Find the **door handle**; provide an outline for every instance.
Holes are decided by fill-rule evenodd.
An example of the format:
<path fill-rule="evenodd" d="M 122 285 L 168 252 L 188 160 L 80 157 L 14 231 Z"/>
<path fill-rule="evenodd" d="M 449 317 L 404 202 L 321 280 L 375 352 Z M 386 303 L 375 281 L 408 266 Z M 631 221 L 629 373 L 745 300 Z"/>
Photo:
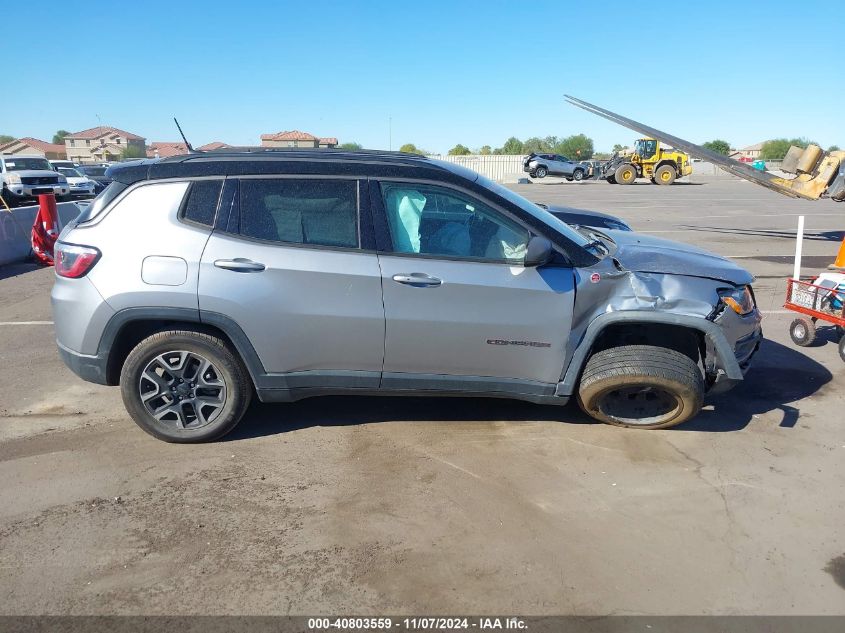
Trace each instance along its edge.
<path fill-rule="evenodd" d="M 442 285 L 442 280 L 424 273 L 416 273 L 404 274 L 399 274 L 393 275 L 392 279 L 397 282 L 405 285 L 409 285 L 413 287 L 436 287 Z"/>
<path fill-rule="evenodd" d="M 237 258 L 233 259 L 222 259 L 214 261 L 214 265 L 219 268 L 229 270 L 236 272 L 260 272 L 265 270 L 265 266 L 264 264 L 243 258 Z"/>

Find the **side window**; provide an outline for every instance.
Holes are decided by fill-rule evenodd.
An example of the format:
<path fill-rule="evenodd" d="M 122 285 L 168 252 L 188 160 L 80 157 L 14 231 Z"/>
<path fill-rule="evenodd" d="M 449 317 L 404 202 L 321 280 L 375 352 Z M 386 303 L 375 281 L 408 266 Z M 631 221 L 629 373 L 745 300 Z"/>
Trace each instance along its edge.
<path fill-rule="evenodd" d="M 182 217 L 187 220 L 209 226 L 213 225 L 223 180 L 203 180 L 192 182 L 183 209 Z"/>
<path fill-rule="evenodd" d="M 240 233 L 245 236 L 284 243 L 318 245 L 354 248 L 358 246 L 358 195 L 357 182 L 352 180 L 295 179 L 242 179 L 239 186 L 240 206 Z"/>
<path fill-rule="evenodd" d="M 414 253 L 473 259 L 485 259 L 517 264 L 524 260 L 530 232 L 487 205 L 462 193 L 441 187 L 414 183 L 396 183 L 382 182 L 381 186 L 394 253 Z"/>

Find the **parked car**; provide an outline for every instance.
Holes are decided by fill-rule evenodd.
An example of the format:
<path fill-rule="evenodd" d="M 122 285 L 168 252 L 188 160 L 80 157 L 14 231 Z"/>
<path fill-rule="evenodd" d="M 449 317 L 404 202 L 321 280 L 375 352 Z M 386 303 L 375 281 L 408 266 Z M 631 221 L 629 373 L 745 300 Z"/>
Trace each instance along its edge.
<path fill-rule="evenodd" d="M 112 182 L 112 179 L 106 175 L 106 173 L 108 166 L 96 165 L 81 165 L 75 169 L 94 182 L 95 186 L 95 194 L 99 194 L 103 190 Z"/>
<path fill-rule="evenodd" d="M 70 168 L 76 168 L 79 166 L 72 161 L 66 160 L 48 160 L 52 168 L 57 171 L 59 167 Z"/>
<path fill-rule="evenodd" d="M 96 183 L 83 174 L 78 169 L 63 167 L 57 167 L 57 171 L 66 178 L 69 186 L 71 196 L 78 196 L 93 197 L 96 193 Z"/>
<path fill-rule="evenodd" d="M 326 394 L 449 395 L 508 397 L 546 404 L 564 404 L 573 396 L 589 416 L 611 424 L 644 428 L 670 427 L 697 415 L 706 392 L 724 391 L 740 381 L 763 337 L 749 273 L 733 262 L 691 246 L 627 232 L 572 227 L 512 191 L 460 166 L 406 154 L 371 151 L 334 153 L 324 150 L 261 151 L 185 155 L 110 168 L 114 182 L 62 231 L 57 246 L 52 304 L 59 352 L 67 366 L 87 381 L 120 386 L 127 412 L 144 431 L 169 442 L 195 442 L 215 439 L 232 430 L 244 414 L 254 393 L 262 402 L 285 402 Z"/>
<path fill-rule="evenodd" d="M 632 231 L 631 227 L 623 220 L 616 216 L 600 212 L 553 205 L 547 205 L 543 203 L 534 203 L 546 210 L 559 219 L 573 226 L 585 226 L 597 228 L 627 231 Z"/>
<path fill-rule="evenodd" d="M 40 156 L 4 155 L 0 157 L 0 195 L 10 207 L 17 206 L 26 202 L 30 202 L 39 195 L 45 193 L 55 194 L 60 201 L 69 199 L 70 188 L 65 177 L 54 170 L 47 160 Z"/>
<path fill-rule="evenodd" d="M 561 155 L 545 153 L 539 154 L 531 153 L 523 159 L 523 170 L 528 173 L 533 178 L 543 178 L 549 175 L 565 177 L 569 180 L 574 180 L 579 181 L 588 176 L 589 172 L 588 168 L 584 165 L 577 161 L 573 161 Z"/>

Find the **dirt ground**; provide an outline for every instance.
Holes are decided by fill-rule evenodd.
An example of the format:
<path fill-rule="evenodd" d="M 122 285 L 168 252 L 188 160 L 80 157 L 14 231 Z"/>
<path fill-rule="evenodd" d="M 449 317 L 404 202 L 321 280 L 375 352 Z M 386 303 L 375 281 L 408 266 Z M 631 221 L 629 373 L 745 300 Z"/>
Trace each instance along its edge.
<path fill-rule="evenodd" d="M 118 390 L 84 383 L 64 368 L 55 351 L 49 297 L 53 271 L 20 264 L 0 271 L 0 614 L 459 614 L 845 614 L 845 368 L 828 331 L 814 347 L 797 349 L 786 335 L 790 316 L 782 311 L 783 279 L 790 274 L 797 214 L 807 214 L 806 274 L 830 264 L 845 226 L 845 205 L 791 200 L 744 182 L 725 180 L 696 185 L 614 187 L 603 183 L 554 183 L 515 186 L 533 200 L 600 210 L 620 215 L 641 231 L 702 246 L 737 259 L 758 276 L 757 291 L 767 339 L 744 385 L 713 400 L 695 420 L 670 431 L 623 430 L 591 422 L 573 405 L 559 408 L 496 400 L 365 398 L 322 398 L 285 405 L 254 404 L 241 425 L 223 442 L 196 446 L 167 445 L 141 432 L 125 414 Z"/>

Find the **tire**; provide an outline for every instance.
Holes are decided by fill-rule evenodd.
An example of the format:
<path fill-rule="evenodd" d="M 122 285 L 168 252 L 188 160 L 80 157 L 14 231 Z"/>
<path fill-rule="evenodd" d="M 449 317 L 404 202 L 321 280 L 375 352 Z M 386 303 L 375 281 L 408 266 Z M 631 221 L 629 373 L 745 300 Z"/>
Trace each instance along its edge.
<path fill-rule="evenodd" d="M 535 170 L 536 176 L 536 177 L 541 179 L 546 177 L 548 175 L 548 171 L 546 167 L 542 166 L 540 166 Z"/>
<path fill-rule="evenodd" d="M 661 185 L 671 185 L 675 180 L 677 176 L 676 170 L 670 165 L 662 165 L 655 171 L 654 180 L 655 183 Z"/>
<path fill-rule="evenodd" d="M 7 205 L 10 209 L 17 207 L 16 201 L 16 197 L 10 194 L 5 190 L 0 191 L 0 197 L 2 197 L 6 204 L 0 203 L 0 208 L 1 206 L 4 211 Z"/>
<path fill-rule="evenodd" d="M 637 177 L 637 169 L 630 164 L 622 164 L 616 170 L 614 176 L 615 181 L 619 184 L 628 185 L 633 184 Z"/>
<path fill-rule="evenodd" d="M 124 404 L 131 417 L 142 430 L 163 441 L 177 443 L 196 443 L 216 440 L 232 430 L 238 423 L 247 409 L 252 398 L 252 385 L 246 368 L 240 359 L 219 337 L 191 330 L 170 330 L 154 334 L 140 342 L 128 355 L 121 370 L 120 385 Z M 162 411 L 158 420 L 151 412 L 156 409 Z M 201 369 L 204 380 L 195 380 Z M 206 382 L 204 387 L 194 388 L 200 382 Z M 178 404 L 184 397 L 185 403 Z M 203 361 L 210 364 L 203 367 Z"/>
<path fill-rule="evenodd" d="M 840 338 L 839 342 L 838 347 L 839 354 L 842 361 L 845 362 L 845 335 L 844 335 Z"/>
<path fill-rule="evenodd" d="M 573 178 L 571 177 L 565 177 L 565 180 L 569 182 L 572 182 L 573 180 Z"/>
<path fill-rule="evenodd" d="M 613 176 L 609 176 L 604 179 L 610 184 L 618 184 Z"/>
<path fill-rule="evenodd" d="M 700 367 L 687 356 L 674 350 L 650 345 L 627 345 L 600 351 L 593 355 L 585 366 L 579 387 L 578 402 L 584 412 L 595 419 L 611 425 L 646 429 L 669 428 L 687 421 L 699 412 L 703 404 L 705 385 Z"/>
<path fill-rule="evenodd" d="M 799 317 L 792 321 L 790 325 L 789 331 L 791 339 L 796 345 L 804 347 L 812 345 L 816 337 L 816 328 L 814 323 L 810 318 L 804 317 Z"/>
<path fill-rule="evenodd" d="M 583 170 L 581 169 L 576 169 L 573 173 L 573 178 L 575 181 L 579 181 L 583 180 L 584 176 L 585 175 Z"/>
<path fill-rule="evenodd" d="M 530 173 L 529 171 L 529 176 L 532 178 L 537 178 L 536 171 L 531 171 Z"/>

